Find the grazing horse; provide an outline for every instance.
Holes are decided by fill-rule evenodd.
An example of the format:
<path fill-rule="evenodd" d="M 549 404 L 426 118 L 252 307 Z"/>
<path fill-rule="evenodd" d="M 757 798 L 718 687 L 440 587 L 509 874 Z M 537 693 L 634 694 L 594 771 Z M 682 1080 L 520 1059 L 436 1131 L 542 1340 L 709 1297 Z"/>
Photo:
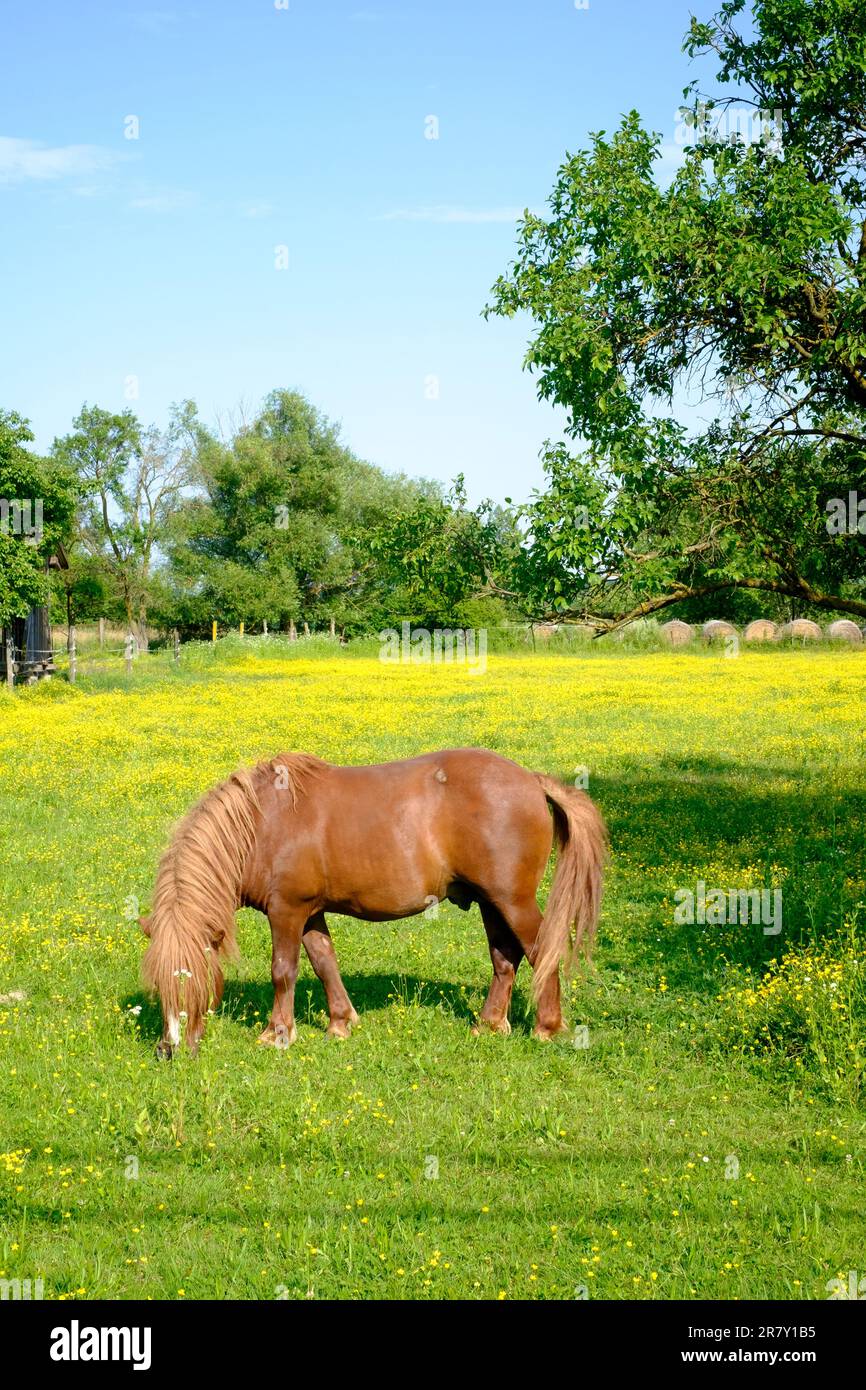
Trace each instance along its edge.
<path fill-rule="evenodd" d="M 223 985 L 219 954 L 236 955 L 235 911 L 249 905 L 267 914 L 272 932 L 273 1011 L 259 1041 L 283 1046 L 295 1041 L 294 994 L 302 943 L 327 995 L 330 1037 L 346 1038 L 358 1019 L 342 981 L 324 913 L 330 911 L 376 922 L 416 915 L 445 898 L 465 909 L 479 903 L 493 965 L 493 980 L 476 1027 L 508 1034 L 508 1011 L 516 970 L 525 955 L 532 965 L 537 1037 L 547 1039 L 564 1028 L 560 1005 L 559 960 L 590 949 L 599 914 L 607 835 L 600 813 L 585 793 L 481 748 L 442 751 L 375 766 L 335 766 L 305 754 L 285 754 L 238 771 L 206 794 L 179 825 L 159 866 L 152 911 L 140 924 L 151 940 L 143 961 L 144 981 L 160 995 L 165 1030 L 157 1054 L 169 1058 L 180 1040 L 180 1019 L 186 1014 L 186 1042 L 195 1052 L 203 1034 L 208 1010 L 219 1006 Z M 560 850 L 544 917 L 535 899 L 555 838 Z"/>

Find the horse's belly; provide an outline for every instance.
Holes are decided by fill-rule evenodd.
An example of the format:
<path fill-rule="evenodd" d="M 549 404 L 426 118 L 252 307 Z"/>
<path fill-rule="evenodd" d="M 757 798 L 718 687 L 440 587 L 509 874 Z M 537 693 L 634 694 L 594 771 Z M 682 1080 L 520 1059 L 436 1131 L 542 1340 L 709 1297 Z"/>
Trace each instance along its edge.
<path fill-rule="evenodd" d="M 392 920 L 420 913 L 444 896 L 448 875 L 445 866 L 425 835 L 410 832 L 404 836 L 392 824 L 368 839 L 375 847 L 375 854 L 365 853 L 362 845 L 344 832 L 330 842 L 326 877 L 326 910 L 370 920 Z"/>
<path fill-rule="evenodd" d="M 421 878 L 415 866 L 411 880 L 392 877 L 385 868 L 378 876 L 366 879 L 362 876 L 340 876 L 340 880 L 327 884 L 325 910 L 369 920 L 392 920 L 420 913 L 444 896 L 438 883 L 431 878 Z"/>
<path fill-rule="evenodd" d="M 384 899 L 377 902 L 374 898 L 367 897 L 333 901 L 328 901 L 325 906 L 325 911 L 373 922 L 397 920 L 420 914 L 427 908 L 439 900 L 435 895 L 429 895 L 426 901 L 407 900 L 400 904 Z"/>

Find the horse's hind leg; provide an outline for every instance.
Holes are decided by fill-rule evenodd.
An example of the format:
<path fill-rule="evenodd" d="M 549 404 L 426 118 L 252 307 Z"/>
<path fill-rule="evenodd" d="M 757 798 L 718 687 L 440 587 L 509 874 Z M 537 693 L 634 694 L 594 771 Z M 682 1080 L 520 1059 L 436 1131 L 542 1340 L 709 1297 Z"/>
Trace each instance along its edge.
<path fill-rule="evenodd" d="M 358 1016 L 352 1005 L 340 975 L 334 947 L 323 912 L 310 919 L 304 928 L 303 943 L 311 963 L 326 992 L 329 1016 L 328 1037 L 348 1038 L 353 1024 L 358 1023 Z"/>
<path fill-rule="evenodd" d="M 528 959 L 532 960 L 538 932 L 543 917 L 534 897 L 514 902 L 498 901 L 497 905 L 504 919 L 517 939 Z M 553 973 L 545 986 L 537 1005 L 536 1022 L 533 1032 L 535 1037 L 541 1040 L 546 1040 L 567 1029 L 562 1017 L 559 971 Z"/>
<path fill-rule="evenodd" d="M 271 1018 L 259 1038 L 260 1043 L 281 1047 L 288 1046 L 296 1040 L 297 1032 L 294 1017 L 294 997 L 299 961 L 301 940 L 306 919 L 304 911 L 277 901 L 269 906 L 268 915 L 272 933 L 272 979 L 274 990 L 274 999 Z"/>
<path fill-rule="evenodd" d="M 477 1022 L 471 1031 L 476 1034 L 484 1030 L 506 1034 L 511 1033 L 508 1012 L 516 971 L 524 954 L 523 948 L 510 929 L 498 909 L 488 902 L 480 901 L 480 907 L 494 972 L 492 983 Z"/>

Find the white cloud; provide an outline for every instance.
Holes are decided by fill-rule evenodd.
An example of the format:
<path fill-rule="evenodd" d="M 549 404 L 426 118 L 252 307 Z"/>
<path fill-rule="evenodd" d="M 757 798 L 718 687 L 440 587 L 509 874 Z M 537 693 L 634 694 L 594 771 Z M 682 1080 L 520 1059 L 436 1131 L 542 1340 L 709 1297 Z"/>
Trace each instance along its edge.
<path fill-rule="evenodd" d="M 0 183 L 15 183 L 29 181 L 46 181 L 91 174 L 106 169 L 117 161 L 119 156 L 108 150 L 86 144 L 59 146 L 48 146 L 38 141 L 0 136 Z"/>
<path fill-rule="evenodd" d="M 187 190 L 166 190 L 163 191 L 140 195 L 131 199 L 128 205 L 131 209 L 161 212 L 174 211 L 189 207 L 197 203 L 197 194 Z"/>
<path fill-rule="evenodd" d="M 272 204 L 266 201 L 260 201 L 241 206 L 241 213 L 245 218 L 256 219 L 266 217 L 270 215 L 273 211 Z"/>
<path fill-rule="evenodd" d="M 178 22 L 180 17 L 176 11 L 151 9 L 134 11 L 127 16 L 131 24 L 143 32 L 156 36 L 162 36 L 172 29 Z"/>
<path fill-rule="evenodd" d="M 440 223 L 513 223 L 523 217 L 524 208 L 508 207 L 485 209 L 475 209 L 446 205 L 437 205 L 426 207 L 397 209 L 384 214 L 378 220 L 427 222 Z"/>

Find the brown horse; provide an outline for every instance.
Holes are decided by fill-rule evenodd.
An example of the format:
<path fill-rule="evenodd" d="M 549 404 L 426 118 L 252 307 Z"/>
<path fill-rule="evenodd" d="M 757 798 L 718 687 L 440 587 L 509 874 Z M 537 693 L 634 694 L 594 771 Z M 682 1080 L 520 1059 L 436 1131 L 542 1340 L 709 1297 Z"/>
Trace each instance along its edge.
<path fill-rule="evenodd" d="M 260 1041 L 283 1046 L 295 1041 L 294 994 L 302 942 L 327 995 L 330 1036 L 346 1038 L 358 1018 L 343 984 L 324 915 L 327 910 L 375 922 L 416 915 L 445 898 L 465 909 L 479 902 L 495 974 L 477 1026 L 508 1034 L 508 1008 L 516 971 L 524 955 L 532 963 L 537 1037 L 545 1039 L 562 1030 L 559 960 L 590 948 L 599 913 L 607 834 L 601 816 L 587 795 L 481 748 L 443 751 L 376 766 L 334 766 L 304 754 L 286 754 L 239 771 L 205 795 L 180 824 L 160 864 L 151 916 L 140 923 L 151 940 L 143 961 L 144 979 L 161 998 L 164 1028 L 158 1055 L 170 1057 L 180 1038 L 180 1019 L 186 1013 L 186 1043 L 195 1051 L 204 1032 L 206 1013 L 219 1005 L 223 984 L 219 954 L 236 955 L 235 910 L 249 905 L 267 914 L 272 932 L 273 1011 Z M 543 918 L 535 897 L 556 836 L 559 861 Z"/>

